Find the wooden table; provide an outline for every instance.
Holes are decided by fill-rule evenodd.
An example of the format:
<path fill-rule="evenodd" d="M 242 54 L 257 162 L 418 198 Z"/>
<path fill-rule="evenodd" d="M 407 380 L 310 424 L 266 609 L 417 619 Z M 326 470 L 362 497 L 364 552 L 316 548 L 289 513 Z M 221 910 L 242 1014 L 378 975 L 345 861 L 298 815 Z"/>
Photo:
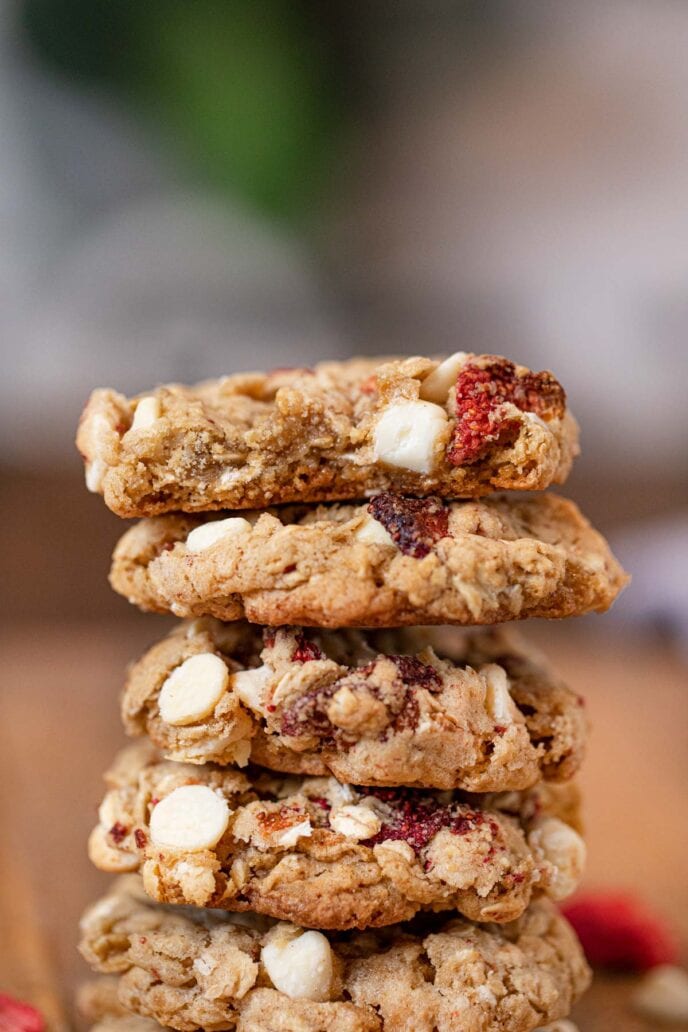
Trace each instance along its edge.
<path fill-rule="evenodd" d="M 107 885 L 107 878 L 90 868 L 84 846 L 101 794 L 100 776 L 122 739 L 117 709 L 117 696 L 125 664 L 166 629 L 162 618 L 135 616 L 113 624 L 5 626 L 2 635 L 4 685 L 0 697 L 0 813 L 3 831 L 0 858 L 0 990 L 35 1002 L 47 1015 L 53 1030 L 73 1027 L 73 988 L 87 973 L 75 949 L 79 912 Z M 534 626 L 531 631 L 572 685 L 586 696 L 595 731 L 583 776 L 590 856 L 587 886 L 625 886 L 639 893 L 673 922 L 688 943 L 688 801 L 688 677 L 679 659 L 659 643 L 614 637 L 599 620 Z M 613 1020 L 622 1032 L 649 1032 L 652 1026 L 634 1017 L 627 1007 L 630 980 L 603 978 L 579 1007 L 577 1016 L 582 1032 L 609 1032 Z"/>

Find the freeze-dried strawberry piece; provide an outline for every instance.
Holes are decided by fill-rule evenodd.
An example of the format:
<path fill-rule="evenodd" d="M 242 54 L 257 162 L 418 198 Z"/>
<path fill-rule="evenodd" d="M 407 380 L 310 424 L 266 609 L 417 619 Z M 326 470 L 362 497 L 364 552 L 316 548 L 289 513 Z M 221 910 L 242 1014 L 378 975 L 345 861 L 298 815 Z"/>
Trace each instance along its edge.
<path fill-rule="evenodd" d="M 645 904 L 628 893 L 610 892 L 578 896 L 561 909 L 577 933 L 588 959 L 593 966 L 623 970 L 643 971 L 661 964 L 676 963 L 678 958 L 678 945 L 669 927 L 655 914 L 646 908 Z"/>
<path fill-rule="evenodd" d="M 512 402 L 522 411 L 532 412 L 544 419 L 561 419 L 564 415 L 566 404 L 566 396 L 563 388 L 556 378 L 548 371 L 542 371 L 537 373 L 529 372 L 520 377 L 515 378 Z"/>
<path fill-rule="evenodd" d="M 418 855 L 441 830 L 448 829 L 452 834 L 463 836 L 486 824 L 495 839 L 499 834 L 499 828 L 495 820 L 484 813 L 459 804 L 443 805 L 435 798 L 407 788 L 379 789 L 367 788 L 360 790 L 366 795 L 373 796 L 391 807 L 393 812 L 388 819 L 384 819 L 382 826 L 375 836 L 365 841 L 364 845 L 373 846 L 386 841 L 405 841 Z"/>
<path fill-rule="evenodd" d="M 292 654 L 291 658 L 293 662 L 298 662 L 302 663 L 322 659 L 322 653 L 316 644 L 307 639 L 303 633 L 298 633 L 296 636 L 297 647 Z"/>
<path fill-rule="evenodd" d="M 422 558 L 429 554 L 433 545 L 442 538 L 449 536 L 448 525 L 449 511 L 440 498 L 432 496 L 420 499 L 407 497 L 387 492 L 374 497 L 368 505 L 368 512 L 383 525 L 399 549 L 405 554 L 417 558 Z"/>
<path fill-rule="evenodd" d="M 441 686 L 441 679 L 437 670 L 414 656 L 398 656 L 392 655 L 388 657 L 396 666 L 402 681 L 405 685 L 423 687 L 431 691 Z"/>
<path fill-rule="evenodd" d="M 561 418 L 565 410 L 565 393 L 558 381 L 547 371 L 535 373 L 529 372 L 519 376 L 513 363 L 505 359 L 496 358 L 487 364 L 479 365 L 468 363 L 459 372 L 456 385 L 456 423 L 447 453 L 448 461 L 455 465 L 471 464 L 483 458 L 493 445 L 512 443 L 519 431 L 519 420 L 505 416 L 504 407 L 509 402 L 522 411 L 532 412 L 546 419 Z"/>
<path fill-rule="evenodd" d="M 0 994 L 0 1032 L 45 1032 L 46 1025 L 44 1019 L 38 1010 L 28 1004 L 13 998 L 5 994 Z"/>

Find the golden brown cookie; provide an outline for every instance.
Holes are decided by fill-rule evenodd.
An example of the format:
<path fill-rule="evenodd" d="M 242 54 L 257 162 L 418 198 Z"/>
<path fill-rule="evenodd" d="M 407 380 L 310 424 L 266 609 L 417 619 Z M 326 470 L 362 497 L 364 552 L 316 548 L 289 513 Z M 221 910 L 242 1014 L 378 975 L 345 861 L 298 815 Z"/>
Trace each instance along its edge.
<path fill-rule="evenodd" d="M 389 490 L 422 496 L 435 493 L 445 497 L 476 497 L 498 489 L 537 490 L 565 480 L 577 450 L 577 425 L 567 409 L 564 391 L 550 372 L 535 373 L 498 356 L 457 354 L 442 362 L 425 358 L 399 360 L 367 359 L 324 363 L 312 369 L 279 369 L 267 374 L 244 373 L 189 387 L 170 385 L 133 399 L 103 388 L 94 392 L 83 414 L 76 441 L 86 464 L 86 483 L 91 490 L 103 494 L 109 507 L 121 516 L 146 516 L 173 511 L 202 511 L 227 508 L 257 508 L 285 502 L 343 500 Z"/>
<path fill-rule="evenodd" d="M 531 617 L 558 618 L 607 609 L 628 579 L 600 535 L 587 522 L 573 503 L 550 494 L 525 498 L 499 497 L 445 504 L 438 499 L 415 499 L 383 494 L 366 503 L 287 508 L 268 513 L 220 518 L 173 515 L 144 520 L 127 531 L 115 549 L 111 573 L 113 589 L 144 609 L 187 617 L 209 615 L 225 620 L 246 619 L 267 625 L 296 624 L 337 628 L 353 626 L 382 627 L 430 624 L 484 624 Z"/>
<path fill-rule="evenodd" d="M 587 722 L 581 698 L 565 687 L 513 631 L 420 628 L 383 631 L 321 631 L 292 628 L 263 628 L 243 622 L 225 624 L 208 617 L 179 625 L 130 668 L 122 700 L 123 719 L 130 735 L 148 734 L 169 759 L 187 762 L 254 763 L 279 771 L 312 775 L 333 775 L 342 782 L 382 786 L 402 785 L 483 792 L 528 788 L 540 778 L 563 781 L 577 772 L 585 752 Z"/>
<path fill-rule="evenodd" d="M 119 1005 L 182 1032 L 204 1029 L 244 1032 L 450 1032 L 528 1032 L 566 1015 L 590 982 L 590 973 L 574 932 L 550 902 L 540 899 L 518 920 L 506 925 L 475 925 L 460 918 L 429 915 L 409 926 L 398 925 L 376 932 L 325 935 L 283 923 L 267 927 L 250 915 L 240 920 L 218 912 L 165 907 L 147 902 L 133 878 L 124 878 L 82 917 L 81 953 L 94 970 L 116 975 Z"/>
<path fill-rule="evenodd" d="M 119 872 L 141 869 L 146 890 L 156 901 L 252 911 L 314 927 L 334 929 L 379 926 L 410 918 L 421 909 L 456 909 L 473 920 L 505 922 L 520 916 L 534 894 L 563 898 L 578 885 L 586 852 L 580 835 L 571 825 L 577 823 L 575 788 L 550 786 L 500 795 L 473 795 L 398 788 L 374 789 L 343 785 L 332 778 L 281 777 L 265 771 L 251 770 L 248 777 L 232 769 L 161 761 L 148 742 L 124 751 L 107 777 L 109 787 L 90 841 L 90 857 L 100 869 Z"/>

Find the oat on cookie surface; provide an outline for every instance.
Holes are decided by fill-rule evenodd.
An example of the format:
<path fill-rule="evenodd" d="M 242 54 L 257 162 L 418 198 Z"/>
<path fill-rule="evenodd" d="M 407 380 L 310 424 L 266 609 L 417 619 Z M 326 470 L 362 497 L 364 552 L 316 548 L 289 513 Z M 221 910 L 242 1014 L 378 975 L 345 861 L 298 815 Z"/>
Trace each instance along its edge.
<path fill-rule="evenodd" d="M 444 503 L 438 499 L 412 499 L 391 495 L 378 496 L 369 503 L 294 508 L 222 517 L 164 516 L 141 521 L 126 532 L 115 549 L 110 577 L 113 588 L 143 609 L 189 616 L 212 616 L 226 620 L 246 619 L 267 625 L 297 624 L 335 628 L 354 626 L 387 627 L 429 624 L 482 624 L 534 617 L 558 618 L 607 609 L 628 579 L 605 543 L 571 502 L 550 493 L 523 498 L 510 496 Z"/>
<path fill-rule="evenodd" d="M 535 373 L 498 356 L 457 354 L 444 361 L 416 357 L 402 360 L 366 359 L 324 363 L 312 369 L 284 369 L 266 373 L 243 373 L 189 387 L 170 385 L 133 399 L 103 388 L 94 392 L 81 418 L 76 442 L 85 461 L 87 487 L 104 495 L 107 505 L 121 516 L 144 516 L 173 511 L 256 508 L 287 502 L 341 500 L 361 497 L 372 491 L 393 490 L 418 495 L 437 493 L 447 497 L 475 497 L 498 489 L 537 490 L 564 481 L 577 451 L 577 425 L 567 409 L 564 391 L 550 372 Z"/>
<path fill-rule="evenodd" d="M 274 770 L 309 775 L 334 775 L 339 781 L 382 786 L 404 785 L 479 792 L 524 789 L 540 779 L 567 780 L 578 770 L 586 747 L 587 721 L 581 698 L 565 687 L 513 631 L 420 628 L 372 632 L 311 630 L 302 628 L 263 628 L 243 622 L 224 624 L 208 617 L 181 624 L 131 667 L 122 700 L 122 716 L 130 735 L 148 734 L 170 760 L 244 764 L 249 760 Z"/>
<path fill-rule="evenodd" d="M 144 900 L 134 878 L 121 878 L 106 897 L 87 910 L 82 920 L 81 952 L 94 970 L 116 976 L 118 1005 L 183 1032 L 205 1029 L 245 1032 L 431 1032 L 528 1032 L 564 1016 L 589 983 L 589 972 L 575 934 L 548 900 L 535 901 L 523 916 L 510 924 L 476 926 L 462 919 L 430 914 L 421 921 L 373 932 L 323 935 L 283 923 L 262 929 L 216 911 L 164 907 Z"/>
<path fill-rule="evenodd" d="M 250 776 L 211 765 L 190 765 L 161 760 L 148 742 L 124 750 L 105 779 L 110 786 L 99 811 L 99 822 L 90 838 L 90 856 L 99 869 L 116 872 L 141 870 L 146 891 L 158 901 L 256 912 L 318 928 L 340 929 L 379 926 L 410 918 L 422 909 L 456 909 L 473 920 L 506 922 L 519 916 L 534 895 L 546 894 L 560 900 L 577 886 L 586 852 L 578 831 L 576 788 L 546 784 L 522 793 L 474 794 L 393 788 L 363 788 L 340 784 L 332 778 L 303 778 L 250 769 Z"/>

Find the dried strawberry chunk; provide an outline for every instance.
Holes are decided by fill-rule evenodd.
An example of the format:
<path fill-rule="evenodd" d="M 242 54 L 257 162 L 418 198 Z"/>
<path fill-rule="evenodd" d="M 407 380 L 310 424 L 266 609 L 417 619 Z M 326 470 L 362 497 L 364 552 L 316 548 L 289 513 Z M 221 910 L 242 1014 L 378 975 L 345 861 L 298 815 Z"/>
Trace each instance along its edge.
<path fill-rule="evenodd" d="M 578 896 L 561 909 L 577 933 L 589 962 L 594 966 L 621 970 L 644 971 L 661 964 L 677 964 L 679 951 L 676 940 L 669 927 L 641 901 L 626 892 L 601 892 Z"/>
<path fill-rule="evenodd" d="M 407 788 L 381 789 L 363 789 L 364 794 L 372 796 L 389 805 L 393 810 L 390 820 L 385 821 L 376 835 L 364 841 L 364 845 L 372 846 L 387 841 L 403 841 L 410 845 L 416 854 L 420 853 L 439 832 L 446 828 L 453 834 L 462 836 L 487 823 L 494 838 L 499 835 L 499 828 L 495 820 L 479 810 L 474 810 L 460 804 L 442 805 L 435 798 Z"/>
<path fill-rule="evenodd" d="M 0 1032 L 45 1032 L 46 1025 L 43 1017 L 40 1012 L 30 1005 L 5 994 L 0 994 Z"/>
<path fill-rule="evenodd" d="M 303 663 L 322 659 L 322 653 L 318 646 L 307 638 L 302 632 L 296 635 L 297 648 L 293 651 L 291 658 L 293 662 L 298 662 Z"/>
<path fill-rule="evenodd" d="M 416 689 L 420 687 L 432 691 L 439 690 L 441 683 L 440 675 L 433 667 L 412 656 L 379 657 L 363 667 L 350 669 L 348 673 L 328 685 L 317 685 L 296 698 L 282 713 L 279 732 L 284 736 L 295 737 L 306 734 L 318 735 L 325 743 L 344 745 L 347 735 L 331 723 L 327 714 L 329 702 L 339 689 L 345 685 L 354 691 L 364 691 L 378 699 L 383 697 L 381 686 L 375 683 L 375 673 L 379 662 L 389 658 L 394 664 L 398 673 L 394 685 L 390 685 L 384 697 L 389 714 L 389 725 L 380 733 L 383 741 L 389 734 L 417 728 L 420 715 Z"/>
<path fill-rule="evenodd" d="M 429 554 L 434 544 L 442 538 L 449 536 L 448 526 L 449 510 L 440 498 L 432 496 L 420 499 L 402 496 L 389 492 L 374 497 L 368 505 L 368 512 L 384 526 L 399 549 L 405 554 L 417 558 L 422 558 Z"/>
<path fill-rule="evenodd" d="M 441 686 L 441 679 L 437 670 L 429 664 L 424 663 L 415 656 L 400 656 L 392 655 L 388 657 L 396 666 L 403 685 L 423 687 L 431 691 Z"/>
<path fill-rule="evenodd" d="M 120 844 L 128 834 L 129 829 L 120 822 L 118 821 L 109 829 L 109 834 L 116 844 Z"/>
<path fill-rule="evenodd" d="M 509 402 L 522 411 L 532 412 L 546 419 L 561 418 L 565 410 L 565 392 L 557 380 L 547 371 L 526 373 L 519 376 L 514 364 L 507 359 L 495 358 L 484 365 L 468 363 L 459 372 L 456 385 L 456 423 L 447 453 L 448 461 L 455 465 L 467 465 L 481 460 L 494 445 L 512 443 L 518 433 L 519 421 L 505 415 L 504 406 Z"/>

